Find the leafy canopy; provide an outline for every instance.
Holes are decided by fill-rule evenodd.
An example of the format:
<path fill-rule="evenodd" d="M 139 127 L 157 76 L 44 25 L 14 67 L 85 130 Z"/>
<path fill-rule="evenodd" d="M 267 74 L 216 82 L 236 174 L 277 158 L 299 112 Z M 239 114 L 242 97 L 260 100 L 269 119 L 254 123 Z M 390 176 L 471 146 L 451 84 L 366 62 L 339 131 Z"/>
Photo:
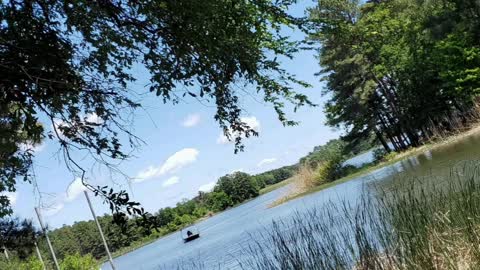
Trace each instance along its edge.
<path fill-rule="evenodd" d="M 295 85 L 308 86 L 280 67 L 279 57 L 291 58 L 298 49 L 298 43 L 281 34 L 282 27 L 305 29 L 305 19 L 292 17 L 285 11 L 295 0 L 256 0 L 242 1 L 220 0 L 154 0 L 132 1 L 115 0 L 97 1 L 62 1 L 48 0 L 8 1 L 0 2 L 0 141 L 0 191 L 15 191 L 16 178 L 21 177 L 30 180 L 29 170 L 34 154 L 29 147 L 47 138 L 58 141 L 69 169 L 82 179 L 85 185 L 111 203 L 112 211 L 118 213 L 143 211 L 137 204 L 131 204 L 127 194 L 89 185 L 84 177 L 86 166 L 74 158 L 76 152 L 88 153 L 98 162 L 118 171 L 118 160 L 128 159 L 131 149 L 142 143 L 132 132 L 130 123 L 131 113 L 140 106 L 137 94 L 127 87 L 136 80 L 133 70 L 144 70 L 149 78 L 148 90 L 159 96 L 161 101 L 177 103 L 183 96 L 214 103 L 216 107 L 215 119 L 228 137 L 235 140 L 235 151 L 243 150 L 242 138 L 257 135 L 256 131 L 240 120 L 242 110 L 239 105 L 239 92 L 252 91 L 261 95 L 266 103 L 272 104 L 281 122 L 288 126 L 296 123 L 287 119 L 283 109 L 286 100 L 296 107 L 311 103 L 305 96 L 291 91 Z M 7 198 L 0 195 L 1 215 L 10 212 Z"/>

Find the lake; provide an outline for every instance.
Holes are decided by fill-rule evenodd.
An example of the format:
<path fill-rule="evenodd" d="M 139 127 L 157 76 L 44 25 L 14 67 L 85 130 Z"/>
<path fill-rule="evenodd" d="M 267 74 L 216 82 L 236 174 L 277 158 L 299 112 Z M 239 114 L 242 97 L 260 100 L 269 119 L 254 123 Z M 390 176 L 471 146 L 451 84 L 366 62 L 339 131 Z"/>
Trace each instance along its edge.
<path fill-rule="evenodd" d="M 355 202 L 370 186 L 392 187 L 398 184 L 399 179 L 414 178 L 427 182 L 435 183 L 439 176 L 448 174 L 452 168 L 459 167 L 467 160 L 480 160 L 480 135 L 468 137 L 455 143 L 443 146 L 374 171 L 366 175 L 315 193 L 288 202 L 273 208 L 267 208 L 271 203 L 288 191 L 289 185 L 258 197 L 237 207 L 228 210 L 196 224 L 202 237 L 189 243 L 184 243 L 179 232 L 171 234 L 139 249 L 114 259 L 116 269 L 120 270 L 141 269 L 145 270 L 158 269 L 171 269 L 183 261 L 195 261 L 203 263 L 206 269 L 239 269 L 237 261 L 242 260 L 241 249 L 247 245 L 252 233 L 260 232 L 273 221 L 291 216 L 296 211 L 306 211 L 314 207 L 320 208 L 330 202 L 350 201 Z M 372 155 L 367 153 L 353 159 L 352 163 L 357 164 L 368 162 Z M 109 265 L 104 264 L 101 269 L 111 269 Z"/>

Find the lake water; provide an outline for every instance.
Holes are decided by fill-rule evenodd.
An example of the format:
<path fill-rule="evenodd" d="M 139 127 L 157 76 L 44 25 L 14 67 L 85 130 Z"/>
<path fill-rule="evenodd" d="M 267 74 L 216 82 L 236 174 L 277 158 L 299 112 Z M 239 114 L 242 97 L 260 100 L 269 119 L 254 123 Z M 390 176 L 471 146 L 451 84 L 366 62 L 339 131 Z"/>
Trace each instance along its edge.
<path fill-rule="evenodd" d="M 241 249 L 247 245 L 252 233 L 259 233 L 274 220 L 287 218 L 297 211 L 306 211 L 314 207 L 321 207 L 330 202 L 340 202 L 346 200 L 354 202 L 367 188 L 373 184 L 388 188 L 398 183 L 399 179 L 405 179 L 411 177 L 419 178 L 431 182 L 439 180 L 436 176 L 446 175 L 453 167 L 461 167 L 465 161 L 480 159 L 480 136 L 473 136 L 456 143 L 441 147 L 393 164 L 347 182 L 289 202 L 273 208 L 267 206 L 288 191 L 289 186 L 284 187 L 263 195 L 251 201 L 202 221 L 196 225 L 201 234 L 201 238 L 185 244 L 179 232 L 171 234 L 132 252 L 114 259 L 117 270 L 141 269 L 145 270 L 158 269 L 171 269 L 181 261 L 194 261 L 202 263 L 206 269 L 238 269 L 238 260 L 242 261 Z M 371 158 L 371 154 L 366 153 L 361 157 L 355 157 L 351 164 L 361 164 Z M 109 265 L 104 264 L 102 269 L 111 269 Z"/>

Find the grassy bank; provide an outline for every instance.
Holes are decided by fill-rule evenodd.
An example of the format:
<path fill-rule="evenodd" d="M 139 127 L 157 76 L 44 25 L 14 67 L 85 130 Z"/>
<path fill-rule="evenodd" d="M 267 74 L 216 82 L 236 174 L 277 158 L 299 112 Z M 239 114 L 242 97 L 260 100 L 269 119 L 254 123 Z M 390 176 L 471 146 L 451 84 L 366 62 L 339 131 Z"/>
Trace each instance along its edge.
<path fill-rule="evenodd" d="M 261 195 L 265 194 L 282 187 L 287 185 L 293 182 L 294 179 L 292 178 L 290 178 L 275 184 L 267 186 L 259 191 L 260 196 Z"/>
<path fill-rule="evenodd" d="M 459 132 L 447 137 L 435 138 L 431 141 L 419 147 L 410 149 L 391 156 L 389 158 L 378 163 L 371 163 L 365 164 L 361 167 L 354 170 L 347 175 L 334 181 L 322 183 L 318 185 L 305 185 L 302 183 L 304 175 L 298 174 L 290 179 L 290 180 L 294 185 L 289 193 L 274 201 L 270 206 L 274 207 L 294 199 L 313 193 L 317 192 L 336 185 L 344 183 L 348 181 L 365 175 L 369 173 L 413 156 L 419 155 L 428 151 L 447 146 L 472 136 L 480 134 L 480 125 L 476 124 L 470 129 Z"/>

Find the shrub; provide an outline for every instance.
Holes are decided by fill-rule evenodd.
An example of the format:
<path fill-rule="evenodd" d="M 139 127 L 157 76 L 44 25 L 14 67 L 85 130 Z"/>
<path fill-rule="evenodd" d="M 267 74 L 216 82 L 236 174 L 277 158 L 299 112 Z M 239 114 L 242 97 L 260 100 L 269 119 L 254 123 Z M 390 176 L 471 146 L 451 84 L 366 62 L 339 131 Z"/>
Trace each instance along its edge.
<path fill-rule="evenodd" d="M 347 168 L 342 167 L 342 159 L 338 158 L 323 162 L 322 164 L 315 169 L 311 168 L 310 164 L 303 164 L 299 166 L 298 172 L 294 179 L 294 182 L 298 191 L 305 191 L 309 189 L 327 182 L 330 182 L 344 176 L 346 172 L 350 169 L 350 166 L 346 167 Z"/>
<path fill-rule="evenodd" d="M 43 267 L 41 262 L 35 257 L 31 256 L 25 261 L 20 261 L 17 259 L 12 259 L 8 262 L 3 260 L 0 260 L 0 269 L 5 269 L 26 270 L 43 270 Z"/>
<path fill-rule="evenodd" d="M 78 253 L 74 255 L 67 255 L 63 260 L 60 265 L 61 270 L 95 270 L 99 269 L 99 267 L 96 260 L 89 254 L 85 256 L 82 256 Z"/>
<path fill-rule="evenodd" d="M 374 150 L 373 151 L 373 158 L 374 162 L 378 163 L 379 162 L 383 161 L 385 157 L 388 153 L 387 152 L 384 148 L 378 148 Z"/>
<path fill-rule="evenodd" d="M 294 183 L 298 191 L 304 191 L 314 187 L 322 183 L 318 182 L 316 177 L 315 172 L 309 165 L 305 164 L 304 164 L 299 167 L 298 172 L 294 179 Z"/>
<path fill-rule="evenodd" d="M 43 270 L 43 266 L 41 262 L 38 258 L 32 256 L 28 258 L 28 260 L 24 263 L 23 264 L 24 268 L 19 268 L 22 270 Z"/>
<path fill-rule="evenodd" d="M 384 161 L 390 161 L 394 159 L 398 154 L 397 152 L 392 152 L 388 153 L 384 158 Z"/>
<path fill-rule="evenodd" d="M 193 213 L 194 216 L 197 217 L 203 217 L 208 213 L 208 209 L 205 207 L 201 206 L 197 208 L 196 208 Z"/>
<path fill-rule="evenodd" d="M 342 161 L 344 161 L 340 158 L 333 158 L 322 163 L 317 169 L 315 175 L 316 181 L 317 183 L 330 182 L 335 180 L 341 177 L 342 175 Z"/>
<path fill-rule="evenodd" d="M 219 192 L 212 192 L 208 194 L 206 201 L 209 208 L 210 209 L 215 212 L 221 211 L 233 205 L 233 203 L 231 199 L 225 192 L 221 191 Z"/>
<path fill-rule="evenodd" d="M 357 172 L 363 168 L 363 167 L 368 166 L 368 163 L 365 164 L 367 165 L 361 165 L 363 166 L 359 167 L 352 165 L 344 165 L 339 169 L 339 173 L 338 174 L 339 178 L 350 175 Z"/>
<path fill-rule="evenodd" d="M 373 158 L 376 163 L 383 161 L 388 161 L 392 160 L 396 157 L 398 153 L 393 151 L 389 153 L 383 148 L 378 148 L 373 151 Z"/>

